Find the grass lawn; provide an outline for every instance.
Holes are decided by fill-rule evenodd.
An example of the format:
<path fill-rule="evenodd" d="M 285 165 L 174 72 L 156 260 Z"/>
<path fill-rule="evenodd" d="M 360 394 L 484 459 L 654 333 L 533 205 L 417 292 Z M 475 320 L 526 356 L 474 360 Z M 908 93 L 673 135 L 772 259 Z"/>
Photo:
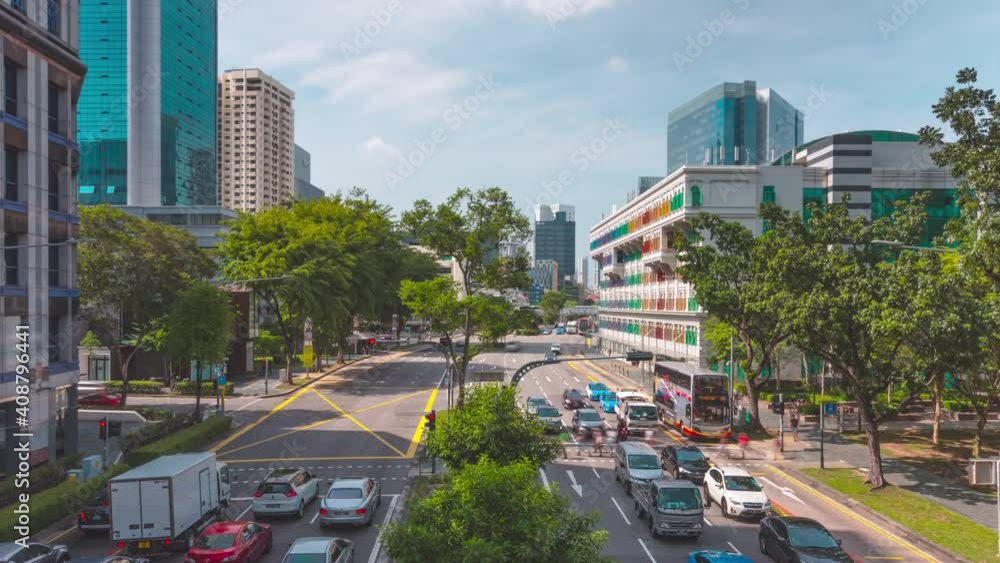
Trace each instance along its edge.
<path fill-rule="evenodd" d="M 997 532 L 908 491 L 892 486 L 869 493 L 868 486 L 863 483 L 865 477 L 862 472 L 852 469 L 841 469 L 821 470 L 813 468 L 804 468 L 804 473 L 914 531 L 929 540 L 975 562 L 995 562 L 1000 560 L 997 556 Z"/>

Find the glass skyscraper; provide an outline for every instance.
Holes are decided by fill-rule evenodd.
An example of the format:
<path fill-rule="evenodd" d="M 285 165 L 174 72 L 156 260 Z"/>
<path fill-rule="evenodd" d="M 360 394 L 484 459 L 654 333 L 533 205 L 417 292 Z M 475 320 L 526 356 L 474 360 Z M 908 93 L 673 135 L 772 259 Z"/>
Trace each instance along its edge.
<path fill-rule="evenodd" d="M 555 261 L 558 265 L 560 281 L 568 275 L 572 281 L 575 277 L 576 265 L 575 222 L 571 214 L 575 211 L 569 206 L 565 206 L 560 210 L 552 212 L 553 207 L 548 207 L 549 215 L 543 215 L 541 220 L 536 220 L 535 227 L 535 253 L 534 257 L 536 261 Z M 545 210 L 547 206 L 540 207 Z"/>
<path fill-rule="evenodd" d="M 758 90 L 755 81 L 745 81 L 741 83 L 723 83 L 715 86 L 669 112 L 667 131 L 667 156 L 668 174 L 685 165 L 744 165 L 761 164 L 804 142 L 804 115 L 771 89 Z"/>
<path fill-rule="evenodd" d="M 217 0 L 82 0 L 80 12 L 80 55 L 90 70 L 79 100 L 78 137 L 81 148 L 79 200 L 84 204 L 106 203 L 135 206 L 215 206 L 218 198 L 216 158 Z"/>

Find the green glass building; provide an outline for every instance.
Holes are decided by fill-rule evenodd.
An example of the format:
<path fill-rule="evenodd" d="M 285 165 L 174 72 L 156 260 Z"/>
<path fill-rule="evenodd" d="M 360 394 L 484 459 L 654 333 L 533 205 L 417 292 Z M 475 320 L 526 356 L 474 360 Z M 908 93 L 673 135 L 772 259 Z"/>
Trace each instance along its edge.
<path fill-rule="evenodd" d="M 134 206 L 217 206 L 216 135 L 217 32 L 217 0 L 82 0 L 80 11 L 80 53 L 90 70 L 78 103 L 78 138 L 82 150 L 79 177 L 79 201 L 84 205 L 104 203 Z"/>

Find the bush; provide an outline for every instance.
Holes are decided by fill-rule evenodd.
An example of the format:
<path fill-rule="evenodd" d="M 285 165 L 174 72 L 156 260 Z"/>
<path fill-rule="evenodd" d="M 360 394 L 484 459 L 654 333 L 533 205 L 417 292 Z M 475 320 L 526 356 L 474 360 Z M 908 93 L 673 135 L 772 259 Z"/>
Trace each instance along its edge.
<path fill-rule="evenodd" d="M 196 388 L 194 382 L 187 380 L 183 380 L 175 383 L 171 391 L 172 394 L 179 395 L 190 395 L 192 396 L 196 394 Z M 215 395 L 215 389 L 214 382 L 201 381 L 203 397 Z M 232 396 L 234 388 L 234 382 L 227 382 L 225 386 L 225 391 L 227 396 Z"/>
<path fill-rule="evenodd" d="M 769 403 L 771 402 L 773 398 L 773 394 L 769 392 L 760 392 L 759 395 L 759 400 L 764 401 Z"/>
<path fill-rule="evenodd" d="M 57 459 L 55 464 L 31 468 L 30 484 L 27 490 L 15 486 L 15 479 L 11 478 L 6 479 L 0 483 L 0 506 L 14 503 L 22 492 L 34 493 L 42 491 L 65 480 L 65 474 L 67 470 L 78 467 L 82 458 L 82 454 L 75 454 Z"/>
<path fill-rule="evenodd" d="M 126 460 L 129 465 L 138 466 L 161 456 L 201 450 L 215 439 L 227 433 L 231 426 L 232 418 L 224 416 L 213 416 L 203 422 L 176 432 L 172 432 L 168 436 L 127 453 Z"/>
<path fill-rule="evenodd" d="M 192 425 L 194 420 L 190 415 L 180 416 L 174 416 L 172 413 L 171 416 L 158 423 L 149 424 L 145 425 L 135 432 L 130 433 L 122 436 L 120 441 L 122 450 L 127 454 L 131 451 L 145 445 L 160 439 L 173 432 L 181 430 Z"/>
<path fill-rule="evenodd" d="M 83 482 L 77 481 L 65 481 L 58 485 L 38 493 L 32 494 L 30 498 L 30 521 L 29 525 L 32 530 L 40 530 L 57 522 L 67 516 L 75 513 L 105 487 L 109 479 L 127 470 L 129 466 L 120 464 L 112 467 L 106 472 L 99 476 Z M 18 515 L 13 512 L 17 505 L 11 505 L 0 508 L 0 541 L 12 541 L 20 537 L 13 528 L 18 525 Z"/>
<path fill-rule="evenodd" d="M 818 415 L 820 412 L 820 405 L 816 404 L 805 404 L 801 406 L 800 405 L 799 410 L 800 414 L 805 415 Z"/>
<path fill-rule="evenodd" d="M 163 393 L 163 382 L 146 380 L 130 380 L 128 383 L 128 392 L 131 394 L 152 394 L 154 395 Z M 118 380 L 105 381 L 105 390 L 109 393 L 120 394 L 124 386 L 122 381 Z"/>
<path fill-rule="evenodd" d="M 961 401 L 953 400 L 942 400 L 943 408 L 949 411 L 956 412 L 965 413 L 974 412 L 973 408 L 968 404 Z"/>

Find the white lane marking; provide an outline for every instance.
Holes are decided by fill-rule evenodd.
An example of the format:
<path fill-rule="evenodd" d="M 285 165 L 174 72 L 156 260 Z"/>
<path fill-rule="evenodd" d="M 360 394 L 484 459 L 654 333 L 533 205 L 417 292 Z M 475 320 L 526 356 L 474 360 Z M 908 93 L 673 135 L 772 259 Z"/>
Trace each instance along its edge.
<path fill-rule="evenodd" d="M 372 553 L 369 558 L 369 563 L 373 563 L 379 558 L 382 541 L 382 531 L 381 529 L 373 547 Z M 390 521 L 395 509 L 399 495 L 391 495 L 392 499 L 389 506 L 386 517 L 384 519 L 382 524 L 383 528 Z M 390 495 L 382 495 L 386 497 Z"/>
<path fill-rule="evenodd" d="M 783 487 L 779 486 L 765 477 L 759 477 L 758 479 L 763 482 L 773 487 L 778 490 L 783 494 L 794 500 L 802 504 L 807 504 L 799 498 L 794 492 L 793 490 L 787 487 Z"/>
<path fill-rule="evenodd" d="M 575 476 L 571 470 L 567 470 L 568 476 L 571 482 L 571 488 L 576 492 L 577 492 L 580 497 L 582 497 L 582 486 L 577 484 Z"/>
<path fill-rule="evenodd" d="M 600 476 L 596 469 L 592 467 L 592 470 L 595 475 L 599 480 L 600 478 Z"/>
<path fill-rule="evenodd" d="M 261 400 L 263 399 L 259 398 L 257 399 L 252 401 L 240 407 L 231 412 L 238 412 Z"/>
<path fill-rule="evenodd" d="M 552 381 L 550 377 L 546 375 L 545 377 L 548 382 L 551 383 Z"/>
<path fill-rule="evenodd" d="M 614 497 L 611 497 L 612 502 L 614 503 L 617 509 L 622 517 L 625 521 L 627 525 L 631 526 L 631 523 L 625 514 L 621 507 L 617 501 Z"/>
<path fill-rule="evenodd" d="M 539 467 L 539 471 L 543 485 L 545 488 L 549 488 L 549 482 L 545 473 L 544 469 L 540 468 Z"/>
<path fill-rule="evenodd" d="M 739 555 L 742 555 L 741 551 L 738 549 L 736 547 L 732 542 L 727 541 L 727 544 L 732 548 L 733 552 Z"/>
<path fill-rule="evenodd" d="M 641 538 L 637 538 L 638 541 L 643 550 L 651 561 L 654 563 L 656 563 L 656 560 L 652 555 L 650 551 L 645 544 Z"/>
<path fill-rule="evenodd" d="M 320 512 L 318 510 L 317 512 L 311 520 L 310 523 L 311 525 L 315 523 L 318 518 L 318 517 L 320 514 Z"/>
<path fill-rule="evenodd" d="M 714 526 L 714 524 L 707 518 L 709 517 L 704 517 L 704 520 L 706 524 L 710 526 Z"/>
<path fill-rule="evenodd" d="M 239 514 L 235 520 L 239 521 L 240 520 L 244 517 L 244 515 L 248 512 L 253 508 L 253 504 L 251 503 L 244 511 Z"/>

